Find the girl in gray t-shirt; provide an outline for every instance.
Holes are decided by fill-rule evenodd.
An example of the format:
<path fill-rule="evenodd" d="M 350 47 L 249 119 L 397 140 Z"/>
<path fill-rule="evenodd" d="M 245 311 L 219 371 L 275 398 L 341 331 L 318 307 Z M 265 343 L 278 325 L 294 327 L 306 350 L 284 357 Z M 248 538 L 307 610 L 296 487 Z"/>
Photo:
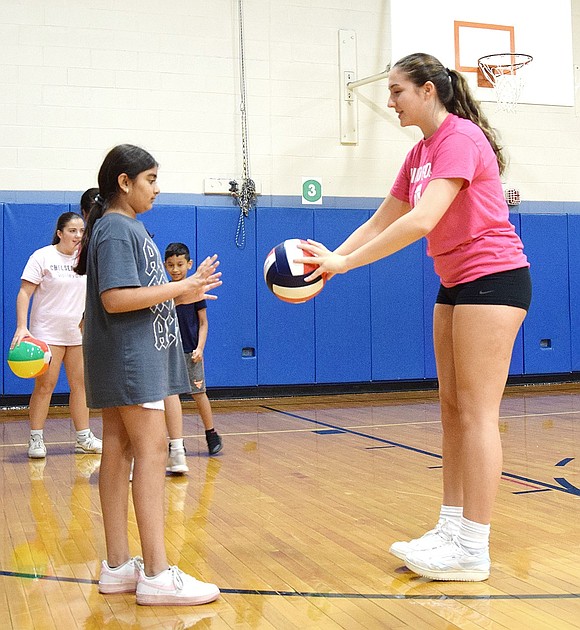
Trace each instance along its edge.
<path fill-rule="evenodd" d="M 167 283 L 160 253 L 137 216 L 151 209 L 159 190 L 157 183 L 157 164 L 152 156 L 141 148 L 130 145 L 120 145 L 111 150 L 104 160 L 98 175 L 99 192 L 90 211 L 76 271 L 88 276 L 83 342 L 88 407 L 102 408 L 103 426 L 103 451 L 100 470 L 99 486 L 108 558 L 102 562 L 99 584 L 100 593 L 136 592 L 137 604 L 153 605 L 204 604 L 220 596 L 217 586 L 199 581 L 168 564 L 164 541 L 164 487 L 166 454 L 166 430 L 163 401 L 166 396 L 190 391 L 173 299 L 186 303 L 215 298 L 205 292 L 220 285 L 217 255 L 203 261 L 194 274 L 181 282 Z M 130 465 L 134 457 L 133 498 L 143 557 L 130 557 L 127 524 Z"/>

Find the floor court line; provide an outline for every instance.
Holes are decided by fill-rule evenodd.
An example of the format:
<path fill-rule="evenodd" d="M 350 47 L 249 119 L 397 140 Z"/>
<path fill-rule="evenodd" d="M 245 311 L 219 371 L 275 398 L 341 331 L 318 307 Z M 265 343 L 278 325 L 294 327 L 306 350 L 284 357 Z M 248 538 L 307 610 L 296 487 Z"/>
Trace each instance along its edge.
<path fill-rule="evenodd" d="M 220 592 L 224 594 L 293 597 L 337 599 L 399 600 L 507 600 L 580 599 L 580 593 L 516 594 L 489 594 L 485 595 L 453 594 L 447 594 L 437 593 L 432 595 L 424 594 L 414 594 L 356 593 L 316 592 L 289 590 L 290 591 L 257 589 L 221 588 Z M 30 574 L 0 570 L 0 576 L 13 577 L 24 579 L 42 580 L 82 584 L 98 585 L 98 580 Z"/>
<path fill-rule="evenodd" d="M 304 421 L 334 429 L 339 429 L 343 432 L 386 444 L 399 447 L 414 452 L 442 460 L 442 456 L 439 454 L 382 438 L 317 420 L 282 410 L 271 407 L 264 406 L 265 409 Z M 577 488 L 564 479 L 555 480 L 559 485 L 554 485 L 541 481 L 504 471 L 501 476 L 508 479 L 535 485 L 537 487 L 551 490 L 555 490 L 573 496 L 578 496 L 580 492 Z"/>

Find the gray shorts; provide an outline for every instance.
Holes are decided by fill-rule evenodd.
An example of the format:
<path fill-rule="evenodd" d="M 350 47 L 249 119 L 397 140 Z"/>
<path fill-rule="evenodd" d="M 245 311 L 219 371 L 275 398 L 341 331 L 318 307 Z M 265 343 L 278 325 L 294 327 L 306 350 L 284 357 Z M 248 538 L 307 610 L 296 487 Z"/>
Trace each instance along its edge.
<path fill-rule="evenodd" d="M 203 359 L 198 362 L 191 361 L 192 353 L 184 353 L 190 382 L 192 390 L 192 395 L 206 392 L 204 365 Z"/>

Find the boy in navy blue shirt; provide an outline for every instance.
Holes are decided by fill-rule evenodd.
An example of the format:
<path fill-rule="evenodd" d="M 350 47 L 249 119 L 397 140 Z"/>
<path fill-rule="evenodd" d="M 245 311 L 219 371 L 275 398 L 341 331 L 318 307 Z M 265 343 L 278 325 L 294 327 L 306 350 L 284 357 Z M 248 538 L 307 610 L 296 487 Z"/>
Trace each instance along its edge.
<path fill-rule="evenodd" d="M 189 377 L 192 389 L 192 394 L 205 429 L 205 433 L 209 454 L 214 456 L 221 451 L 223 446 L 221 436 L 214 430 L 212 409 L 206 391 L 203 356 L 208 330 L 207 308 L 205 300 L 190 304 L 176 304 L 176 310 Z M 169 449 L 169 458 L 167 468 L 170 472 L 179 473 L 189 472 L 185 460 L 185 449 L 183 439 L 183 425 L 181 404 L 177 395 L 165 400 L 167 426 L 170 440 Z M 165 267 L 172 281 L 179 281 L 185 278 L 193 263 L 188 247 L 182 243 L 170 243 L 165 250 Z"/>

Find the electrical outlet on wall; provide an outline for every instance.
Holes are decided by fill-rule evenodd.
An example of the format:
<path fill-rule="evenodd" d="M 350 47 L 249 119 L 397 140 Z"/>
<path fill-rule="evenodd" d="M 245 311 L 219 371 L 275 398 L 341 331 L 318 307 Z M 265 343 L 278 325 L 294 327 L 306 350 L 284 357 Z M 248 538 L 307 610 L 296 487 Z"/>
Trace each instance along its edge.
<path fill-rule="evenodd" d="M 230 181 L 233 181 L 229 178 L 205 178 L 204 181 L 204 193 L 207 194 L 230 195 Z"/>
<path fill-rule="evenodd" d="M 239 192 L 243 180 L 240 178 L 204 178 L 204 194 L 229 195 L 232 193 L 232 182 L 234 182 L 238 185 L 233 188 Z M 261 194 L 261 184 L 258 182 L 254 182 L 255 184 L 256 194 Z"/>

